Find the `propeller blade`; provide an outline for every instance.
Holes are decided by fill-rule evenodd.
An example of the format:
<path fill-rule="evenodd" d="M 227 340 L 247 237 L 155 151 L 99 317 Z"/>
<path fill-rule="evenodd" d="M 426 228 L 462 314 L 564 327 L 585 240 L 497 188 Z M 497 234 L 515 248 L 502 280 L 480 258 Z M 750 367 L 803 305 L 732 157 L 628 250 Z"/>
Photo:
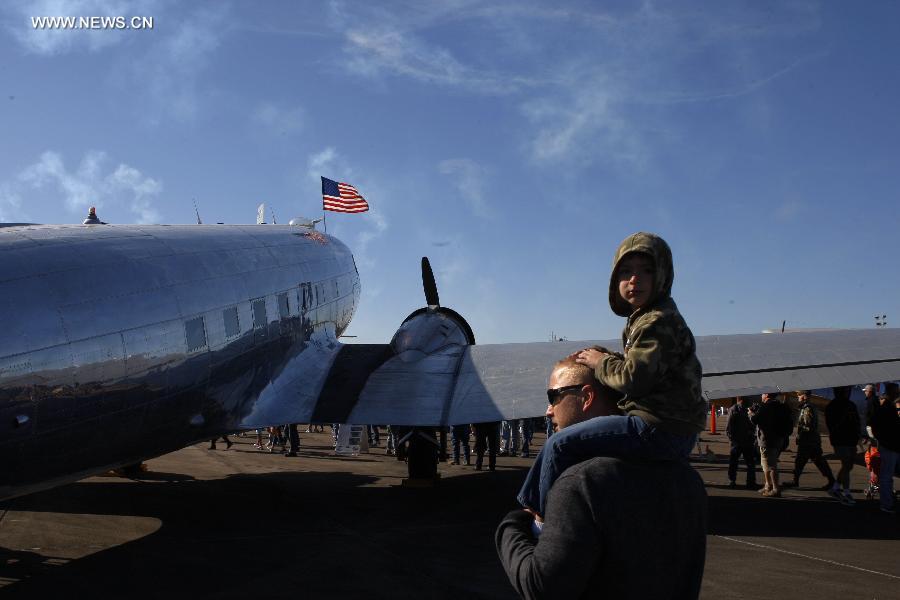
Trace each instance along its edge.
<path fill-rule="evenodd" d="M 439 306 L 439 297 L 432 269 L 429 261 L 427 257 L 422 257 L 421 263 L 423 286 L 426 299 L 427 306 Z"/>

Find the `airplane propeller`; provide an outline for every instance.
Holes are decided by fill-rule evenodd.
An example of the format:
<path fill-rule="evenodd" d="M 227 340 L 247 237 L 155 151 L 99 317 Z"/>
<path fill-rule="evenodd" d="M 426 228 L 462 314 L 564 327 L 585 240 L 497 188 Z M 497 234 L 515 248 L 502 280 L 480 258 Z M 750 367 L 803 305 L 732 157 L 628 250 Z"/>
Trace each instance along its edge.
<path fill-rule="evenodd" d="M 391 343 L 397 354 L 412 348 L 422 350 L 426 347 L 431 347 L 426 353 L 446 345 L 448 338 L 456 336 L 452 330 L 458 330 L 460 334 L 459 342 L 472 345 L 476 342 L 471 327 L 461 315 L 451 308 L 441 306 L 433 271 L 427 257 L 422 257 L 421 262 L 422 280 L 427 306 L 413 311 L 402 323 Z M 434 342 L 433 347 L 428 346 Z"/>
<path fill-rule="evenodd" d="M 429 307 L 438 307 L 440 306 L 438 293 L 433 272 L 428 257 L 422 257 L 421 264 L 423 286 L 426 298 L 426 302 Z"/>

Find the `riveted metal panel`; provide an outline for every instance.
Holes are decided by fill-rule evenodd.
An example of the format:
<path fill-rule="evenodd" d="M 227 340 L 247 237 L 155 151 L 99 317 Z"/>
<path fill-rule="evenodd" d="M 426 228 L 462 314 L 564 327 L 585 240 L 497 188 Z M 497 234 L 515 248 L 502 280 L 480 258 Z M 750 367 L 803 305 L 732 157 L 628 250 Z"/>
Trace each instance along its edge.
<path fill-rule="evenodd" d="M 176 315 L 181 315 L 177 300 L 170 290 L 162 289 L 138 292 L 130 295 L 108 298 L 59 307 L 63 322 L 70 338 L 74 340 L 88 338 L 111 332 L 142 327 L 169 319 Z"/>
<path fill-rule="evenodd" d="M 4 325 L 0 330 L 0 347 L 5 355 L 17 354 L 64 343 L 68 341 L 59 313 L 55 307 L 54 296 L 48 278 L 40 277 L 33 277 L 26 279 L 0 283 L 0 308 L 4 316 Z"/>
<path fill-rule="evenodd" d="M 212 309 L 235 304 L 247 300 L 247 288 L 244 281 L 240 277 L 230 276 L 232 277 L 210 279 L 177 285 L 170 288 L 168 292 L 177 297 L 181 314 L 186 317 L 198 314 Z"/>

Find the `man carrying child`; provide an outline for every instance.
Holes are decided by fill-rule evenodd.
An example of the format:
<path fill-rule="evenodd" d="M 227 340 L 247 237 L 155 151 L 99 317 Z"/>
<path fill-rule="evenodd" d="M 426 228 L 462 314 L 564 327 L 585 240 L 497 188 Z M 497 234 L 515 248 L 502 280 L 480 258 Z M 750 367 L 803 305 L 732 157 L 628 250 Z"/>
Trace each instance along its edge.
<path fill-rule="evenodd" d="M 497 550 L 511 584 L 522 598 L 587 598 L 604 597 L 621 599 L 668 598 L 698 598 L 705 564 L 707 504 L 703 481 L 688 463 L 681 461 L 637 460 L 598 456 L 571 467 L 558 479 L 550 492 L 546 525 L 539 537 L 535 536 L 533 515 L 521 509 L 511 511 L 498 527 L 495 538 Z M 621 414 L 616 404 L 623 395 L 599 383 L 591 369 L 569 357 L 556 363 L 549 378 L 547 415 L 555 430 L 553 439 L 593 418 L 606 418 Z"/>
<path fill-rule="evenodd" d="M 623 336 L 624 354 L 614 353 L 602 348 L 587 349 L 572 355 L 575 361 L 590 368 L 601 384 L 624 395 L 617 405 L 623 414 L 596 417 L 573 425 L 549 438 L 536 459 L 518 496 L 519 503 L 534 516 L 536 526 L 541 527 L 549 491 L 554 482 L 568 467 L 597 456 L 624 457 L 647 460 L 686 461 L 699 433 L 706 424 L 706 404 L 701 395 L 701 366 L 697 358 L 694 338 L 670 295 L 674 276 L 671 250 L 663 239 L 653 234 L 640 232 L 625 238 L 616 253 L 609 285 L 609 303 L 614 313 L 627 318 Z"/>

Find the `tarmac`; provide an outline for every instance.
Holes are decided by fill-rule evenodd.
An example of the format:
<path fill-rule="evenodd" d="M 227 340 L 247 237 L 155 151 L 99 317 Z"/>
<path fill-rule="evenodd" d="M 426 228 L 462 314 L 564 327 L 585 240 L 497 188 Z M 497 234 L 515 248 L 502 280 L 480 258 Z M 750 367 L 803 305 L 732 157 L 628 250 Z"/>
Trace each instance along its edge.
<path fill-rule="evenodd" d="M 494 550 L 494 531 L 502 516 L 516 505 L 514 499 L 531 459 L 500 457 L 496 472 L 440 463 L 441 480 L 432 488 L 402 487 L 407 467 L 379 447 L 357 457 L 334 456 L 330 434 L 306 434 L 301 431 L 301 451 L 296 459 L 253 449 L 254 437 L 233 437 L 234 446 L 211 451 L 203 443 L 148 461 L 140 478 L 96 477 L 0 504 L 0 598 L 88 597 L 229 598 L 293 595 L 311 598 L 516 598 Z M 693 464 L 706 483 L 709 500 L 708 550 L 701 598 L 900 599 L 900 518 L 879 512 L 876 500 L 863 499 L 868 474 L 864 466 L 855 467 L 851 479 L 858 504 L 845 507 L 817 489 L 825 480 L 808 464 L 799 488 L 786 488 L 782 498 L 763 498 L 754 490 L 728 488 L 726 436 L 702 434 L 703 457 Z M 781 457 L 782 480 L 789 480 L 795 454 L 789 450 Z M 838 463 L 827 455 L 836 473 Z"/>

